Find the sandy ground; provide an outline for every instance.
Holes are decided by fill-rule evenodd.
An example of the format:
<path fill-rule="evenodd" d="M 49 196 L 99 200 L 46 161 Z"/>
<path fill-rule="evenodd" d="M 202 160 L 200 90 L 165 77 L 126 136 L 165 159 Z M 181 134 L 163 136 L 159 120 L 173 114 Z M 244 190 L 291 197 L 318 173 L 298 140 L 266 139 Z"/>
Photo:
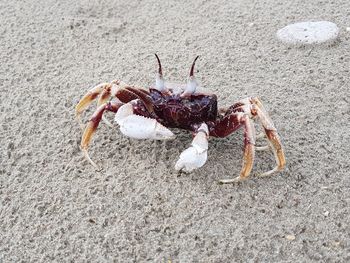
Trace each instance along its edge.
<path fill-rule="evenodd" d="M 2 1 L 0 5 L 0 93 L 1 97 L 0 134 L 0 262 L 169 262 L 325 262 L 350 262 L 350 192 L 349 156 L 350 124 L 349 99 L 350 33 L 345 30 L 349 25 L 350 1 L 219 1 L 97 1 Z M 248 96 L 260 96 L 265 103 L 281 135 L 287 156 L 287 169 L 276 176 L 262 179 L 254 177 L 241 185 L 217 185 L 218 179 L 236 176 L 241 166 L 243 137 L 241 130 L 228 138 L 210 140 L 208 161 L 203 168 L 189 175 L 180 175 L 173 169 L 180 152 L 190 145 L 191 134 L 176 130 L 177 140 L 165 142 L 127 140 L 116 128 L 111 129 L 102 123 L 90 151 L 91 156 L 103 169 L 99 173 L 84 160 L 79 148 L 81 132 L 74 116 L 74 107 L 87 90 L 97 84 L 119 78 L 129 83 L 147 87 L 152 85 L 156 65 L 153 52 L 161 56 L 167 80 L 185 81 L 194 55 L 201 55 L 196 73 L 202 85 L 219 95 L 221 107 Z M 339 40 L 335 45 L 309 48 L 290 48 L 276 40 L 275 31 L 292 22 L 318 19 L 334 21 L 341 29 Z M 257 154 L 254 175 L 273 167 L 273 157 L 267 152 Z M 86 121 L 92 113 L 93 107 L 83 115 Z"/>

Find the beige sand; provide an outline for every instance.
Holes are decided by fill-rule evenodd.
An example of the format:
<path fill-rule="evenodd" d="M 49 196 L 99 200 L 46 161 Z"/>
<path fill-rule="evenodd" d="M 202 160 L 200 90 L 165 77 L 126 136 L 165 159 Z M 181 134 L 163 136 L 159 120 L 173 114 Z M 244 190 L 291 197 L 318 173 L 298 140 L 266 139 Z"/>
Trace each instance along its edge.
<path fill-rule="evenodd" d="M 350 124 L 349 99 L 350 33 L 344 30 L 349 25 L 350 1 L 219 1 L 107 1 L 4 1 L 0 2 L 0 93 L 1 97 L 0 160 L 0 262 L 169 262 L 324 262 L 350 262 L 349 156 Z M 98 173 L 83 158 L 79 148 L 81 132 L 74 116 L 74 107 L 83 94 L 96 84 L 118 78 L 127 82 L 147 87 L 152 84 L 156 65 L 153 52 L 160 54 L 167 80 L 181 81 L 186 79 L 192 59 L 199 54 L 197 75 L 202 84 L 218 94 L 221 105 L 228 105 L 245 96 L 260 96 L 265 103 L 283 139 L 288 163 L 285 171 L 276 176 L 262 179 L 254 178 L 241 185 L 217 185 L 217 179 L 236 176 L 240 170 L 242 154 L 242 131 L 238 132 L 227 139 L 211 139 L 207 165 L 192 174 L 178 176 L 173 167 L 180 153 L 190 144 L 191 134 L 176 130 L 177 140 L 166 142 L 128 140 L 115 128 L 100 127 L 90 151 L 92 158 L 104 168 Z M 331 47 L 288 48 L 276 40 L 275 31 L 289 23 L 307 20 L 327 20 L 335 22 L 341 29 L 340 40 Z M 268 153 L 258 153 L 253 174 L 265 171 L 273 166 L 273 157 Z M 93 108 L 83 115 L 87 121 Z"/>

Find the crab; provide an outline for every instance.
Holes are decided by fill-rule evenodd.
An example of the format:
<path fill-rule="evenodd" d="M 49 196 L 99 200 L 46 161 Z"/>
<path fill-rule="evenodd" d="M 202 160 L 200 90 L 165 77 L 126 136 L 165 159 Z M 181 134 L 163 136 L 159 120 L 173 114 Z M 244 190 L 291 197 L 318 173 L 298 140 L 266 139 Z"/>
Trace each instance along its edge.
<path fill-rule="evenodd" d="M 284 169 L 285 163 L 284 151 L 277 130 L 259 98 L 249 97 L 241 100 L 226 108 L 217 108 L 217 95 L 201 91 L 194 75 L 194 68 L 199 55 L 193 60 L 187 84 L 177 84 L 164 82 L 162 67 L 159 57 L 155 54 L 157 61 L 158 69 L 154 87 L 147 89 L 129 85 L 119 80 L 100 84 L 91 89 L 79 102 L 76 107 L 76 115 L 84 132 L 81 141 L 81 148 L 85 157 L 94 167 L 99 168 L 91 159 L 88 153 L 88 148 L 94 133 L 102 120 L 109 126 L 113 126 L 103 114 L 108 111 L 115 113 L 115 121 L 119 126 L 121 133 L 131 138 L 138 139 L 169 140 L 175 137 L 173 133 L 169 128 L 177 128 L 193 132 L 193 139 L 190 147 L 183 151 L 175 165 L 176 170 L 190 172 L 203 166 L 207 162 L 208 141 L 209 137 L 225 137 L 242 127 L 244 128 L 244 140 L 243 163 L 239 176 L 233 178 L 220 180 L 221 183 L 231 183 L 240 182 L 248 178 L 252 169 L 256 150 L 272 150 L 277 164 L 274 168 L 259 175 L 268 176 Z M 84 129 L 80 117 L 82 113 L 97 97 L 98 106 Z M 262 126 L 263 133 L 256 136 L 253 120 L 258 120 Z M 268 145 L 260 147 L 255 145 L 255 141 L 260 138 L 267 138 Z"/>

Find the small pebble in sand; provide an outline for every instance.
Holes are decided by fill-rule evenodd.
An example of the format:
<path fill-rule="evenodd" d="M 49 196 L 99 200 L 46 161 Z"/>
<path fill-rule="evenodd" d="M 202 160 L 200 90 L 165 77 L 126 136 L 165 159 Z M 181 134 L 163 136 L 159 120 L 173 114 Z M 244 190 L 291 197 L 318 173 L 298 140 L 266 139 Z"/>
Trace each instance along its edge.
<path fill-rule="evenodd" d="M 324 216 L 328 217 L 330 212 L 329 211 L 325 211 L 324 214 Z"/>
<path fill-rule="evenodd" d="M 277 31 L 277 38 L 281 41 L 287 44 L 304 45 L 327 43 L 330 43 L 337 39 L 339 33 L 339 29 L 337 25 L 331 22 L 327 21 L 319 21 L 317 22 L 302 22 L 288 25 L 285 27 Z"/>
<path fill-rule="evenodd" d="M 286 235 L 285 238 L 290 241 L 296 240 L 294 239 L 296 238 L 295 235 L 289 234 L 291 235 Z"/>

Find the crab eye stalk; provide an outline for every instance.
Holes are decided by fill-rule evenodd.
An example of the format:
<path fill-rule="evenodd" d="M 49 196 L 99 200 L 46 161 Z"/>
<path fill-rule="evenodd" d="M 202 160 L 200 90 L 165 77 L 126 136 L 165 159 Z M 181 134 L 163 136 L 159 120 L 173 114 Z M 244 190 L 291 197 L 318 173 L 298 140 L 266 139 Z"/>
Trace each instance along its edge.
<path fill-rule="evenodd" d="M 196 62 L 199 57 L 198 55 L 194 60 L 191 67 L 190 73 L 190 77 L 194 77 L 194 67 Z"/>
<path fill-rule="evenodd" d="M 164 90 L 165 86 L 164 84 L 164 80 L 163 76 L 161 63 L 159 58 L 157 54 L 155 54 L 158 64 L 158 72 L 156 74 L 156 83 L 155 85 L 157 90 L 161 91 Z"/>
<path fill-rule="evenodd" d="M 189 80 L 188 80 L 185 91 L 184 91 L 183 95 L 187 95 L 195 93 L 196 89 L 198 85 L 198 84 L 195 78 L 194 73 L 194 69 L 196 61 L 199 57 L 198 55 L 194 60 L 191 67 L 190 72 Z"/>

